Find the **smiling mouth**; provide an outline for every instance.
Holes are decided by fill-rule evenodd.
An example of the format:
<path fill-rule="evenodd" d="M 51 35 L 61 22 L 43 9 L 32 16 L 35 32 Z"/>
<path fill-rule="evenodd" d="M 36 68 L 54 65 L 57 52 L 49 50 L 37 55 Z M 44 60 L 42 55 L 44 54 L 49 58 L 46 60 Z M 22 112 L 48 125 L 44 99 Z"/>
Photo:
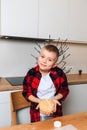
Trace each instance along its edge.
<path fill-rule="evenodd" d="M 46 65 L 42 64 L 41 65 L 41 66 L 46 67 Z"/>

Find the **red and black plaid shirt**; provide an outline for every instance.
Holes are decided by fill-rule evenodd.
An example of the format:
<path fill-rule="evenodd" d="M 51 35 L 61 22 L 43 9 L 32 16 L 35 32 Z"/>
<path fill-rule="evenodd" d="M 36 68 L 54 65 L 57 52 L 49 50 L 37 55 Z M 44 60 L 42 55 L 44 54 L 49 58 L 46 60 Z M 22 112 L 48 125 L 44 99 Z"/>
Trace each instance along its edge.
<path fill-rule="evenodd" d="M 39 71 L 39 67 L 37 64 L 37 66 L 29 70 L 27 74 L 24 79 L 23 84 L 23 89 L 22 93 L 23 95 L 26 99 L 27 100 L 29 99 L 27 98 L 31 95 L 35 96 L 36 98 L 37 96 L 37 92 L 41 77 L 42 76 L 40 72 Z M 63 97 L 60 101 L 61 102 L 65 99 L 69 92 L 69 90 L 66 76 L 64 72 L 62 71 L 63 70 L 57 67 L 53 68 L 52 68 L 50 72 L 50 76 L 53 82 L 56 89 L 56 91 L 55 95 L 58 95 L 56 94 L 60 93 L 64 96 Z M 37 111 L 36 106 L 39 104 L 32 102 L 31 103 L 30 110 L 31 122 L 41 121 L 40 120 L 40 115 L 39 108 Z M 54 117 L 61 116 L 62 116 L 62 104 L 61 106 L 57 106 L 57 110 L 54 114 Z"/>

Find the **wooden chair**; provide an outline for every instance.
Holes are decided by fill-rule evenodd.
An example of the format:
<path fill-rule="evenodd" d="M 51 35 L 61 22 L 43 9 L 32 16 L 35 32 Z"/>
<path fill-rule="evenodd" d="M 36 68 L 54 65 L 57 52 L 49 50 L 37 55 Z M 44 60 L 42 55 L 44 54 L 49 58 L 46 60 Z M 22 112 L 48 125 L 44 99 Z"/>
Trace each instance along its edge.
<path fill-rule="evenodd" d="M 11 92 L 10 97 L 11 101 L 10 99 L 11 107 L 11 125 L 16 125 L 17 123 L 17 112 L 16 114 L 17 110 L 18 110 L 28 107 L 31 105 L 30 102 L 29 102 L 23 97 L 22 92 L 23 91 L 18 91 L 14 92 Z"/>

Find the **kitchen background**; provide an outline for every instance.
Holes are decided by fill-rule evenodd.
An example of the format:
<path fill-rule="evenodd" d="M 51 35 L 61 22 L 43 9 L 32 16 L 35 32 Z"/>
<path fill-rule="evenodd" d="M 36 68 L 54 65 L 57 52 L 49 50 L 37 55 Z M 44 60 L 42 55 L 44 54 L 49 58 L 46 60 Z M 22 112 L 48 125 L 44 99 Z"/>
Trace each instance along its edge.
<path fill-rule="evenodd" d="M 69 42 L 70 43 L 66 43 L 69 48 L 66 53 L 71 55 L 66 59 L 67 64 L 66 65 L 67 68 L 72 68 L 70 72 L 71 73 L 78 74 L 78 70 L 82 69 L 83 73 L 87 73 L 87 18 L 87 14 L 86 16 L 87 8 L 87 0 L 0 0 L 0 77 L 21 77 L 25 75 L 29 68 L 33 67 L 35 65 L 36 61 L 31 55 L 32 54 L 36 56 L 38 55 L 37 51 L 33 48 L 38 46 L 37 45 L 37 41 L 42 45 L 41 39 L 46 39 L 46 40 L 50 38 L 56 40 L 60 39 L 64 41 L 67 38 Z M 79 84 L 69 85 L 70 90 L 71 92 L 69 96 L 65 102 L 64 103 L 64 115 L 83 111 L 87 111 L 87 104 L 85 103 L 85 99 L 87 99 L 87 83 L 83 84 Z M 10 92 L 12 91 L 0 91 L 0 127 L 10 126 L 11 124 L 10 98 Z M 19 111 L 19 122 L 23 123 L 27 122 L 27 124 L 30 120 L 28 113 L 29 115 L 29 109 L 26 110 L 28 111 Z M 14 88 L 17 86 L 13 87 L 14 92 Z M 74 103 L 74 108 L 73 106 Z"/>
<path fill-rule="evenodd" d="M 33 0 L 13 0 L 15 1 L 9 0 L 0 0 L 0 7 L 1 5 L 0 14 L 0 29 L 1 37 L 4 36 L 13 36 L 23 38 L 21 37 L 44 39 L 49 39 L 50 36 L 53 39 L 58 39 L 60 36 L 60 40 L 65 40 L 66 38 L 70 41 L 72 41 L 72 43 L 70 42 L 66 44 L 70 47 L 69 48 L 66 52 L 72 54 L 66 59 L 67 63 L 66 66 L 67 68 L 71 68 L 73 69 L 69 72 L 72 73 L 78 73 L 78 69 L 82 69 L 83 73 L 87 73 L 87 57 L 86 59 L 87 53 L 87 16 L 85 15 L 87 11 L 87 1 L 85 0 Z M 36 41 L 26 40 L 4 39 L 0 39 L 0 77 L 9 77 L 24 76 L 28 70 L 30 68 L 34 66 L 35 64 L 35 59 L 30 55 L 32 54 L 37 55 L 37 53 L 34 48 L 36 45 Z"/>

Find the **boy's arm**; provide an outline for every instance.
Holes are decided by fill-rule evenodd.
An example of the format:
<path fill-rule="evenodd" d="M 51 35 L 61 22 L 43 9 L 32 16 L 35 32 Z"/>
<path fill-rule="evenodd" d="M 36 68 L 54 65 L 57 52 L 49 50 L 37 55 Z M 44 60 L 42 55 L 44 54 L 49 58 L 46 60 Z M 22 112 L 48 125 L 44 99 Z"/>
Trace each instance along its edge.
<path fill-rule="evenodd" d="M 67 79 L 66 75 L 62 70 L 62 73 L 60 77 L 60 82 L 61 80 L 60 85 L 60 89 L 57 95 L 58 97 L 56 98 L 60 98 L 60 100 L 64 101 L 67 96 L 69 93 L 69 88 Z"/>
<path fill-rule="evenodd" d="M 63 98 L 63 95 L 59 93 L 60 94 L 58 94 L 55 96 L 54 97 L 55 100 L 59 100 Z"/>
<path fill-rule="evenodd" d="M 28 98 L 28 100 L 33 101 L 31 102 L 39 103 L 40 101 L 40 99 L 32 95 L 31 94 Z"/>

